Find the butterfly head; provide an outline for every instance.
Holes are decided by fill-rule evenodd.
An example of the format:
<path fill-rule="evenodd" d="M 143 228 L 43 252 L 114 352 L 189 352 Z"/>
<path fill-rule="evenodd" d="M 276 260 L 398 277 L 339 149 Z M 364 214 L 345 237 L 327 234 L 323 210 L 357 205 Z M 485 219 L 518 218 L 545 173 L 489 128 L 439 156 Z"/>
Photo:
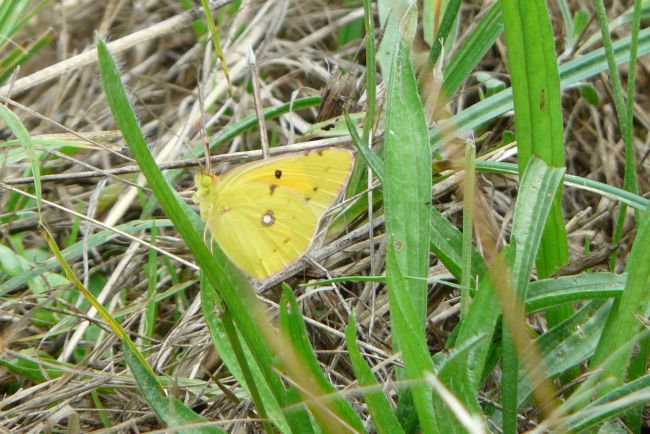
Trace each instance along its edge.
<path fill-rule="evenodd" d="M 206 198 L 212 194 L 213 189 L 216 184 L 218 180 L 218 176 L 207 172 L 200 172 L 195 175 L 195 180 L 196 191 L 192 198 L 195 203 L 200 204 L 205 201 Z"/>

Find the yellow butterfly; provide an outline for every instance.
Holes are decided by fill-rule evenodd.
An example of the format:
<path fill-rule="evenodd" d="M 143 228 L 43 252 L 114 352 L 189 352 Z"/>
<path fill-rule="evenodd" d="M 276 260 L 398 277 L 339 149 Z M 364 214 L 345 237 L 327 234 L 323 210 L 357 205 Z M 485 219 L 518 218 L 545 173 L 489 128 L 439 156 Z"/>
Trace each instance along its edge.
<path fill-rule="evenodd" d="M 297 261 L 307 252 L 317 232 L 321 218 L 343 191 L 351 174 L 354 158 L 351 151 L 337 148 L 324 149 L 275 157 L 239 166 L 219 176 L 209 173 L 199 173 L 195 176 L 196 192 L 192 198 L 199 206 L 201 214 L 217 243 L 232 262 L 251 276 L 259 280 L 267 278 L 281 271 Z"/>

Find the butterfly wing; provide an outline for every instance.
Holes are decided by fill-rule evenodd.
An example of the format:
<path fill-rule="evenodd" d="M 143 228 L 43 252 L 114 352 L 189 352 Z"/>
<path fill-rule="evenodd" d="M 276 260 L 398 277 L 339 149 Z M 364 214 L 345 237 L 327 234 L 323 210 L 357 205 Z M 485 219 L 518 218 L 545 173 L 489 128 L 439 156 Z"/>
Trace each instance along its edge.
<path fill-rule="evenodd" d="M 227 190 L 219 197 L 225 206 L 210 227 L 216 241 L 233 263 L 257 279 L 263 279 L 275 274 L 295 262 L 307 251 L 318 228 L 318 217 L 304 200 L 291 191 L 282 187 L 276 188 L 272 195 L 268 195 L 268 186 L 263 183 L 253 182 L 238 186 L 236 190 Z"/>
<path fill-rule="evenodd" d="M 308 250 L 317 230 L 321 217 L 342 191 L 351 172 L 353 157 L 351 152 L 332 148 L 320 151 L 276 157 L 240 166 L 220 177 L 207 174 L 199 174 L 196 179 L 197 191 L 195 198 L 214 238 L 232 262 L 256 279 L 263 279 L 277 273 L 295 262 Z"/>
<path fill-rule="evenodd" d="M 309 205 L 320 218 L 342 192 L 350 175 L 354 160 L 352 152 L 348 150 L 336 148 L 327 148 L 322 150 L 315 150 L 297 154 L 291 154 L 258 161 L 238 167 L 224 175 L 221 186 L 225 191 L 232 188 L 237 189 L 239 185 L 255 181 L 267 184 L 269 189 L 275 186 L 281 186 L 289 189 L 305 199 Z"/>

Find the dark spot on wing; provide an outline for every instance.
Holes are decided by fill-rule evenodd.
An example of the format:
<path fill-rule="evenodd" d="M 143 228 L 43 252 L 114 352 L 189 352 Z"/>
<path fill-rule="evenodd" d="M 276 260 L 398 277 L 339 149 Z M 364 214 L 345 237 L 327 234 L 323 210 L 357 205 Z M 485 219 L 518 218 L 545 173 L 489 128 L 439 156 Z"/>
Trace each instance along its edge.
<path fill-rule="evenodd" d="M 282 171 L 278 169 L 276 170 L 275 171 L 274 175 L 276 179 L 281 179 L 282 175 Z"/>
<path fill-rule="evenodd" d="M 277 184 L 271 184 L 269 187 L 269 195 L 273 195 L 274 192 L 278 186 Z"/>
<path fill-rule="evenodd" d="M 311 200 L 312 198 L 310 196 L 306 196 L 305 199 L 307 202 Z"/>
<path fill-rule="evenodd" d="M 318 191 L 319 187 L 317 186 L 316 186 L 311 189 L 315 192 Z"/>
<path fill-rule="evenodd" d="M 292 239 L 288 238 L 283 241 L 284 244 L 288 244 L 291 240 Z"/>
<path fill-rule="evenodd" d="M 328 131 L 335 127 L 337 125 L 334 123 L 330 123 L 320 128 L 324 131 Z"/>

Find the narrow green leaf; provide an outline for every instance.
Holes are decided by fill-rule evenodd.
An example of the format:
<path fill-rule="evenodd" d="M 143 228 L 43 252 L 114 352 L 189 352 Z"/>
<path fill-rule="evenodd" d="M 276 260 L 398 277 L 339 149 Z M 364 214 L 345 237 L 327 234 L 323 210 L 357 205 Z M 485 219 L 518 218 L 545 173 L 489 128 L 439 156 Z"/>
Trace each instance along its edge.
<path fill-rule="evenodd" d="M 617 69 L 614 57 L 607 15 L 603 1 L 599 0 L 595 2 L 597 20 L 601 30 L 603 46 L 607 55 L 612 92 L 619 126 L 625 147 L 625 161 L 624 184 L 625 190 L 635 193 L 639 192 L 633 136 L 633 114 L 637 51 L 640 20 L 640 2 L 636 0 L 635 5 L 634 23 L 631 36 L 630 63 L 628 74 L 628 102 L 625 104 L 621 79 Z M 618 244 L 621 239 L 627 211 L 626 204 L 621 204 L 612 239 L 612 244 Z M 617 255 L 615 251 L 610 258 L 610 269 L 615 270 Z M 638 221 L 640 216 L 637 210 L 634 214 Z"/>
<path fill-rule="evenodd" d="M 476 346 L 485 339 L 485 335 L 477 335 L 456 346 L 440 365 L 437 373 L 439 380 L 443 382 L 447 388 L 463 405 L 465 410 L 472 415 L 474 419 L 481 419 L 482 412 L 474 385 L 475 381 L 471 377 L 471 371 L 466 368 L 472 364 L 470 360 L 475 353 Z M 468 431 L 464 420 L 459 420 L 458 415 L 447 410 L 448 403 L 442 400 L 434 400 L 439 426 L 444 427 L 444 431 L 449 433 L 456 432 L 460 434 Z"/>
<path fill-rule="evenodd" d="M 513 221 L 511 240 L 508 249 L 508 254 L 512 259 L 512 266 L 510 279 L 510 284 L 513 291 L 512 300 L 522 302 L 526 299 L 529 281 L 547 217 L 551 211 L 552 205 L 563 175 L 564 168 L 550 168 L 540 159 L 533 157 L 530 161 L 521 180 Z M 517 422 L 517 403 L 519 366 L 518 355 L 513 343 L 509 325 L 504 324 L 504 334 L 502 354 L 503 366 L 502 386 L 503 422 L 504 431 L 510 433 L 516 432 Z M 503 309 L 509 308 L 505 305 Z"/>
<path fill-rule="evenodd" d="M 424 333 L 427 299 L 428 258 L 431 190 L 431 151 L 428 141 L 424 111 L 418 94 L 415 74 L 411 63 L 409 39 L 404 36 L 397 43 L 390 77 L 386 117 L 384 195 L 386 233 L 386 278 L 388 286 L 394 342 L 402 353 L 408 378 L 424 382 L 411 388 L 422 432 L 439 432 L 433 413 L 431 389 L 423 380 L 425 374 L 433 370 Z"/>
<path fill-rule="evenodd" d="M 153 338 L 158 310 L 158 305 L 154 300 L 158 283 L 158 268 L 157 253 L 154 249 L 149 251 L 148 263 L 146 267 L 146 271 L 148 283 L 147 288 L 147 293 L 148 305 L 146 309 L 145 322 L 145 335 Z M 154 224 L 151 229 L 151 242 L 155 245 L 158 234 L 158 227 Z"/>
<path fill-rule="evenodd" d="M 611 377 L 613 380 L 611 388 L 621 385 L 624 381 L 633 348 L 628 346 L 613 359 L 610 356 L 614 350 L 622 348 L 638 333 L 642 326 L 636 316 L 647 317 L 650 312 L 650 262 L 650 212 L 645 212 L 642 216 L 639 227 L 626 268 L 628 276 L 625 288 L 622 295 L 617 300 L 610 314 L 607 326 L 590 365 L 592 369 L 598 367 L 603 367 L 603 378 Z M 601 366 L 606 358 L 608 360 L 605 366 Z"/>
<path fill-rule="evenodd" d="M 198 434 L 224 433 L 226 432 L 215 426 L 199 426 L 208 423 L 206 419 L 196 413 L 175 398 L 166 396 L 160 383 L 150 366 L 146 363 L 144 359 L 130 339 L 126 339 L 123 343 L 124 355 L 125 360 L 131 370 L 140 390 L 147 401 L 156 413 L 164 422 L 169 427 L 178 429 L 185 433 Z M 196 425 L 191 428 L 190 425 Z"/>
<path fill-rule="evenodd" d="M 221 250 L 216 248 L 213 254 L 203 241 L 200 219 L 177 194 L 166 181 L 156 164 L 151 154 L 130 104 L 117 67 L 104 42 L 98 39 L 98 54 L 101 78 L 114 118 L 156 197 L 195 256 L 198 263 L 213 287 L 218 288 L 228 308 L 234 317 L 243 336 L 254 355 L 258 360 L 264 376 L 281 407 L 288 403 L 286 391 L 279 377 L 271 368 L 274 364 L 274 356 L 257 325 L 262 318 L 253 319 L 253 312 L 262 310 L 256 306 L 258 302 L 250 285 L 243 275 L 231 265 Z M 287 418 L 291 426 L 291 415 Z"/>
<path fill-rule="evenodd" d="M 167 426 L 175 428 L 193 424 L 200 424 L 208 422 L 203 417 L 197 414 L 174 398 L 168 398 L 165 394 L 161 385 L 153 370 L 144 357 L 138 350 L 126 332 L 121 326 L 76 276 L 62 254 L 53 238 L 44 226 L 41 231 L 54 255 L 59 262 L 67 278 L 84 296 L 94 307 L 122 343 L 125 360 L 139 388 L 156 414 L 164 421 Z M 226 433 L 216 427 L 199 427 L 191 429 L 185 427 L 184 432 L 207 434 L 214 433 Z"/>
<path fill-rule="evenodd" d="M 540 311 L 552 306 L 573 303 L 584 300 L 613 298 L 620 296 L 625 286 L 627 275 L 603 272 L 599 273 L 590 273 L 573 276 L 566 276 L 557 278 L 538 280 L 530 284 L 526 302 L 527 313 L 532 313 Z"/>
<path fill-rule="evenodd" d="M 434 150 L 438 149 L 444 144 L 457 137 L 459 133 L 468 132 L 489 121 L 495 119 L 513 109 L 512 94 L 511 88 L 498 93 L 475 104 L 462 111 L 447 121 L 443 122 L 436 128 L 430 130 L 430 136 Z M 578 58 L 560 65 L 559 69 L 562 89 L 568 89 L 607 70 L 606 52 L 601 48 L 583 55 Z M 624 37 L 613 44 L 613 53 L 617 65 L 626 64 L 630 59 L 630 50 L 631 42 L 629 37 Z M 650 29 L 644 29 L 639 32 L 638 57 L 650 54 Z"/>
<path fill-rule="evenodd" d="M 559 75 L 552 28 L 545 0 L 534 0 L 526 2 L 519 2 L 515 0 L 502 0 L 503 16 L 514 100 L 519 172 L 523 172 L 532 156 L 536 156 L 553 167 L 564 167 L 564 139 Z M 542 277 L 550 276 L 568 262 L 568 244 L 562 209 L 560 189 L 555 199 L 554 205 L 541 243 L 537 261 L 538 274 Z M 549 317 L 553 325 L 571 314 L 570 309 Z"/>
<path fill-rule="evenodd" d="M 264 380 L 263 374 L 253 355 L 244 343 L 241 351 L 245 355 L 240 355 L 233 347 L 220 313 L 223 307 L 216 291 L 212 288 L 207 280 L 203 278 L 201 292 L 201 302 L 203 314 L 211 334 L 212 340 L 219 355 L 230 372 L 246 390 L 250 390 L 249 384 L 253 385 L 257 391 L 250 393 L 258 411 L 273 421 L 281 432 L 291 432 L 284 415 L 268 385 Z M 307 415 L 308 425 L 301 425 L 301 430 L 306 433 L 310 432 L 311 424 Z"/>
<path fill-rule="evenodd" d="M 471 73 L 489 50 L 503 31 L 503 24 L 501 18 L 501 8 L 499 3 L 494 3 L 489 10 L 483 17 L 472 33 L 466 38 L 450 60 L 444 71 L 444 82 L 443 86 L 446 92 L 449 97 L 453 96 L 467 79 Z"/>
<path fill-rule="evenodd" d="M 478 391 L 494 332 L 501 311 L 488 275 L 485 262 L 481 255 L 476 249 L 472 249 L 472 275 L 478 282 L 478 287 L 464 321 L 459 324 L 457 336 L 454 346 L 458 347 L 466 345 L 478 337 L 484 338 L 472 347 L 472 356 L 466 359 L 467 365 L 458 368 L 459 375 L 467 375 L 470 380 L 474 391 Z M 462 270 L 462 234 L 455 226 L 441 215 L 436 209 L 432 208 L 431 213 L 431 249 L 456 278 L 460 278 Z"/>
<path fill-rule="evenodd" d="M 294 294 L 288 286 L 284 284 L 284 289 L 280 304 L 280 322 L 282 329 L 286 332 L 303 362 L 305 367 L 311 371 L 314 379 L 319 382 L 320 388 L 328 394 L 328 399 L 332 401 L 337 412 L 337 416 L 341 418 L 351 427 L 357 432 L 365 432 L 363 425 L 361 421 L 350 404 L 337 394 L 337 390 L 329 381 L 327 377 L 321 368 L 313 348 L 310 343 L 303 319 Z"/>
<path fill-rule="evenodd" d="M 614 301 L 606 302 L 602 300 L 594 300 L 584 306 L 569 319 L 542 335 L 535 342 L 543 355 L 543 366 L 549 378 L 555 378 L 562 375 L 588 360 L 593 354 L 604 329 L 606 320 L 612 305 Z M 520 408 L 530 396 L 539 383 L 531 384 L 524 369 L 519 370 L 518 407 Z M 522 358 L 523 362 L 528 355 L 524 353 Z"/>
<path fill-rule="evenodd" d="M 439 29 L 432 46 L 430 54 L 430 58 L 431 64 L 435 64 L 442 50 L 443 44 L 447 39 L 452 29 L 452 27 L 458 16 L 461 3 L 461 0 L 449 0 L 446 4 L 442 21 L 440 23 Z"/>
<path fill-rule="evenodd" d="M 626 203 L 626 204 L 642 211 L 648 209 L 649 200 L 639 195 L 631 193 L 616 187 L 596 181 L 574 175 L 564 174 L 564 185 L 592 192 L 615 201 Z M 511 163 L 482 161 L 476 161 L 477 171 L 503 174 L 518 175 L 517 166 Z"/>
<path fill-rule="evenodd" d="M 42 205 L 42 193 L 40 175 L 40 161 L 34 147 L 30 134 L 16 115 L 4 105 L 0 104 L 0 120 L 2 120 L 16 137 L 24 150 L 30 161 L 32 172 L 34 179 L 34 187 L 39 218 L 40 222 Z"/>
<path fill-rule="evenodd" d="M 472 274 L 473 232 L 475 209 L 475 164 L 476 150 L 474 142 L 470 140 L 467 143 L 466 147 L 465 168 L 464 166 L 465 175 L 463 185 L 463 247 L 462 262 L 463 270 L 461 280 L 461 284 L 467 288 L 461 290 L 461 320 L 465 319 L 468 313 L 470 300 L 469 287 L 474 286 L 474 280 Z"/>
<path fill-rule="evenodd" d="M 366 50 L 366 98 L 368 109 L 364 119 L 363 140 L 366 144 L 371 144 L 373 137 L 373 130 L 375 123 L 377 81 L 376 48 L 375 43 L 374 14 L 371 0 L 363 0 L 364 12 L 364 25 L 366 42 L 365 46 Z M 348 120 L 346 116 L 346 124 Z"/>
<path fill-rule="evenodd" d="M 554 196 L 560 185 L 564 172 L 564 168 L 555 168 L 547 166 L 542 160 L 532 157 L 521 180 L 519 188 L 519 193 L 513 219 L 512 238 L 517 241 L 513 246 L 515 250 L 515 261 L 512 271 L 512 285 L 515 289 L 520 300 L 525 300 L 536 254 L 542 238 L 542 227 L 554 204 Z"/>
<path fill-rule="evenodd" d="M 402 23 L 406 16 L 413 18 L 412 9 L 414 6 L 410 0 L 376 0 L 379 17 L 379 22 L 383 32 L 381 44 L 377 52 L 377 58 L 384 76 L 389 76 L 392 69 L 391 65 L 395 55 L 395 50 L 403 33 Z"/>
<path fill-rule="evenodd" d="M 353 143 L 358 151 L 372 170 L 377 178 L 383 183 L 384 175 L 384 166 L 383 162 L 361 138 L 358 134 L 357 130 L 352 121 L 348 113 L 344 113 L 346 125 Z"/>
<path fill-rule="evenodd" d="M 404 432 L 387 398 L 381 389 L 381 385 L 376 379 L 360 353 L 356 337 L 356 316 L 353 312 L 346 330 L 346 337 L 348 353 L 356 377 L 371 415 L 375 428 L 378 433 L 392 434 L 393 433 L 399 434 Z"/>
<path fill-rule="evenodd" d="M 628 412 L 636 407 L 647 405 L 650 401 L 650 375 L 647 375 L 634 381 L 611 392 L 585 409 L 574 413 L 568 417 L 568 422 L 571 432 L 580 432 L 599 425 L 606 421 L 614 418 Z"/>
<path fill-rule="evenodd" d="M 229 88 L 233 87 L 232 86 L 230 79 L 229 71 L 225 57 L 222 48 L 218 31 L 212 15 L 210 6 L 207 0 L 201 0 L 201 3 L 206 20 L 207 26 L 209 30 L 210 36 L 216 53 L 221 63 L 221 66 L 225 77 L 228 83 Z"/>

